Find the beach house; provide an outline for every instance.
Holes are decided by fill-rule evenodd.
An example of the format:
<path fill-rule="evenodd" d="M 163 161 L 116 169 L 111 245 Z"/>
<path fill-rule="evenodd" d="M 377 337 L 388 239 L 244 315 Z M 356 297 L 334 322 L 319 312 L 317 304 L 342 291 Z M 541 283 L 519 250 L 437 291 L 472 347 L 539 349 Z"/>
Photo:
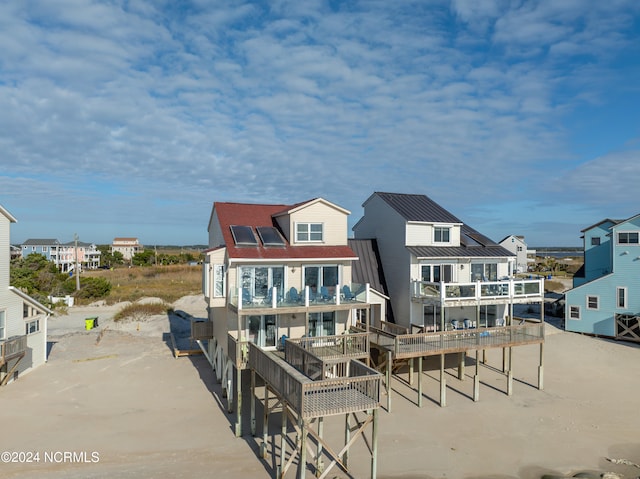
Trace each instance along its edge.
<path fill-rule="evenodd" d="M 569 331 L 640 341 L 640 214 L 626 219 L 605 219 L 582 230 L 584 265 L 574 276 L 573 288 L 565 293 L 565 329 Z"/>
<path fill-rule="evenodd" d="M 534 263 L 534 260 L 529 260 L 531 255 L 526 244 L 524 236 L 518 235 L 509 235 L 501 240 L 498 244 L 502 246 L 512 254 L 516 256 L 513 273 L 526 273 L 530 264 Z"/>
<path fill-rule="evenodd" d="M 425 195 L 375 192 L 363 203 L 364 215 L 352 228 L 356 239 L 375 239 L 388 290 L 394 323 L 372 321 L 371 328 L 374 332 L 371 348 L 379 357 L 377 364 L 386 364 L 387 376 L 404 362 L 409 362 L 409 383 L 413 377 L 414 360 L 418 362 L 419 379 L 422 359 L 427 356 L 440 356 L 441 405 L 445 405 L 445 355 L 459 354 L 458 376 L 462 379 L 466 352 L 475 351 L 477 364 L 478 352 L 490 348 L 503 348 L 503 368 L 508 378 L 507 393 L 512 393 L 511 347 L 519 345 L 544 343 L 543 316 L 530 323 L 514 315 L 514 304 L 538 303 L 541 316 L 544 297 L 543 279 L 518 279 L 514 277 L 516 255 L 472 228 Z M 539 387 L 542 387 L 542 346 L 540 346 Z M 390 377 L 387 382 L 387 401 L 390 397 Z M 477 366 L 474 381 L 479 384 Z M 423 396 L 418 390 L 419 406 Z M 476 384 L 474 399 L 479 398 Z"/>
<path fill-rule="evenodd" d="M 46 360 L 47 348 L 47 321 L 52 312 L 47 308 L 20 290 L 10 286 L 10 226 L 17 221 L 9 212 L 0 205 L 0 386 L 16 380 L 20 376 L 43 364 Z"/>
<path fill-rule="evenodd" d="M 369 287 L 369 283 L 353 283 L 353 263 L 359 259 L 347 242 L 349 211 L 322 198 L 316 198 L 296 204 L 256 204 L 214 202 L 208 226 L 209 242 L 203 267 L 203 290 L 208 309 L 208 322 L 194 326 L 204 329 L 211 328 L 210 332 L 194 333 L 197 338 L 209 337 L 207 353 L 229 398 L 229 407 L 236 401 L 236 412 L 241 410 L 243 371 L 259 369 L 276 357 L 269 353 L 302 344 L 304 348 L 296 351 L 303 355 L 315 347 L 331 346 L 342 357 L 345 353 L 352 358 L 368 360 L 368 338 L 366 334 L 347 335 L 351 326 L 357 323 L 367 323 L 373 318 L 385 318 L 386 296 Z M 241 435 L 241 414 L 236 414 L 236 434 Z M 272 371 L 292 367 L 275 362 Z M 361 366 L 352 364 L 353 371 Z"/>

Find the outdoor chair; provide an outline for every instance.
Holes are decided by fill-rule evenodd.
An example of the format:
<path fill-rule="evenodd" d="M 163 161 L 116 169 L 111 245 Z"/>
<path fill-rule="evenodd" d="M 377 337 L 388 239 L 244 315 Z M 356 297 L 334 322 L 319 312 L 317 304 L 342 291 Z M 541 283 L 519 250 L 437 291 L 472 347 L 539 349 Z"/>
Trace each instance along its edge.
<path fill-rule="evenodd" d="M 242 300 L 243 304 L 251 304 L 252 302 L 252 300 L 250 292 L 247 288 L 242 288 Z"/>
<path fill-rule="evenodd" d="M 289 298 L 289 302 L 293 303 L 297 303 L 301 302 L 301 299 L 299 294 L 296 288 L 295 287 L 291 287 L 288 294 Z"/>
<path fill-rule="evenodd" d="M 330 294 L 329 296 L 328 288 L 324 286 L 323 285 L 320 289 L 320 295 L 322 300 L 326 301 L 330 300 Z"/>
<path fill-rule="evenodd" d="M 343 288 L 343 298 L 348 301 L 355 300 L 355 296 L 351 291 L 349 286 L 348 285 L 344 285 Z"/>

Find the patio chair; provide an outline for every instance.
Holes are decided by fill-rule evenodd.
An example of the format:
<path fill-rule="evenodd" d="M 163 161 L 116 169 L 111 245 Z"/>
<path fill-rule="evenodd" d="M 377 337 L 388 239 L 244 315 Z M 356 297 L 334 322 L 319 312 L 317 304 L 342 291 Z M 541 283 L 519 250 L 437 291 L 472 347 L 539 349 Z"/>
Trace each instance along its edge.
<path fill-rule="evenodd" d="M 252 303 L 252 300 L 250 292 L 247 288 L 242 288 L 242 300 L 243 304 L 248 304 Z"/>
<path fill-rule="evenodd" d="M 463 325 L 464 329 L 470 329 L 472 328 L 471 321 L 469 319 L 465 318 L 463 321 Z"/>
<path fill-rule="evenodd" d="M 296 288 L 295 287 L 291 287 L 288 294 L 289 298 L 289 302 L 294 303 L 299 303 L 301 300 L 300 296 Z"/>
<path fill-rule="evenodd" d="M 321 286 L 320 291 L 320 295 L 322 300 L 326 301 L 330 300 L 330 297 L 329 292 L 327 287 L 323 286 Z"/>
<path fill-rule="evenodd" d="M 355 300 L 355 296 L 351 291 L 349 286 L 348 285 L 344 285 L 343 288 L 343 298 L 348 301 Z"/>

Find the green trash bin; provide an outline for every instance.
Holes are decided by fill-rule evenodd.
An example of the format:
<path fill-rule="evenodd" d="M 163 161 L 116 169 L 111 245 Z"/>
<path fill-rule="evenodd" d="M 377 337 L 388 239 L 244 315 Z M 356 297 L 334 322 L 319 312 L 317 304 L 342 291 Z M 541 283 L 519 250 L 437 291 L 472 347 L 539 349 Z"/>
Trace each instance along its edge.
<path fill-rule="evenodd" d="M 90 330 L 97 326 L 97 317 L 93 317 L 89 318 L 86 318 L 85 321 L 85 328 L 86 330 Z"/>

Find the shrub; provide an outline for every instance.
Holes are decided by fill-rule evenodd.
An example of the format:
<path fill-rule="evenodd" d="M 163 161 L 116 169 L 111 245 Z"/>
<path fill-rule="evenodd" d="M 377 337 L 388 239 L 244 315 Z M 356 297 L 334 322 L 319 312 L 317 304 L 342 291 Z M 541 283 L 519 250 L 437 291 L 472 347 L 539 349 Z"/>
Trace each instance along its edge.
<path fill-rule="evenodd" d="M 137 321 L 143 321 L 154 315 L 165 314 L 173 310 L 172 309 L 171 305 L 163 302 L 153 302 L 151 303 L 136 303 L 128 305 L 123 308 L 114 315 L 114 321 L 124 321 L 128 320 Z"/>

